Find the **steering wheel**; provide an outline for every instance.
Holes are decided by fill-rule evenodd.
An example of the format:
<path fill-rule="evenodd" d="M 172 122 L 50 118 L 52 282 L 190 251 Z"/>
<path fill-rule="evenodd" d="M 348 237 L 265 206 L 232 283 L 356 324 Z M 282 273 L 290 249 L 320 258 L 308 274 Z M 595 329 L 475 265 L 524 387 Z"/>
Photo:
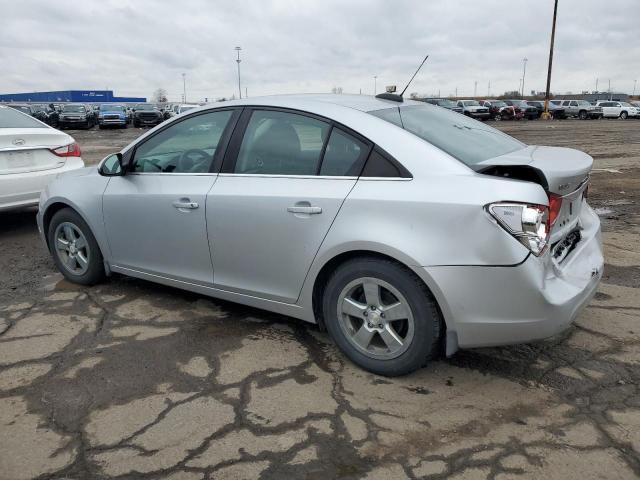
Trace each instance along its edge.
<path fill-rule="evenodd" d="M 197 172 L 202 165 L 211 160 L 211 155 L 201 149 L 190 149 L 183 152 L 178 160 L 177 169 L 180 172 Z"/>

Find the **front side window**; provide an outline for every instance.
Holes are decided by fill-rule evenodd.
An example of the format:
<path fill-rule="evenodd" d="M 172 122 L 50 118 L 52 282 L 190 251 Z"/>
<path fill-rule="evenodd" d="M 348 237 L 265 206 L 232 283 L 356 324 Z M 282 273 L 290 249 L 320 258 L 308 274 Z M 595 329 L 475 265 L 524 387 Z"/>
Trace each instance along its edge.
<path fill-rule="evenodd" d="M 162 173 L 206 173 L 210 170 L 219 141 L 233 113 L 231 110 L 211 112 L 194 116 L 174 124 L 150 138 L 135 149 L 133 172 Z"/>
<path fill-rule="evenodd" d="M 386 120 L 391 115 L 386 110 L 394 110 L 399 113 L 403 128 L 470 166 L 481 162 L 485 160 L 525 148 L 526 145 L 503 133 L 482 123 L 445 109 L 436 109 L 425 106 L 407 106 L 368 112 L 373 115 Z"/>
<path fill-rule="evenodd" d="M 324 144 L 329 131 L 330 125 L 322 121 L 302 115 L 285 112 L 260 110 L 256 110 L 252 114 L 244 135 L 235 166 L 234 173 L 245 174 L 290 175 L 316 175 Z"/>

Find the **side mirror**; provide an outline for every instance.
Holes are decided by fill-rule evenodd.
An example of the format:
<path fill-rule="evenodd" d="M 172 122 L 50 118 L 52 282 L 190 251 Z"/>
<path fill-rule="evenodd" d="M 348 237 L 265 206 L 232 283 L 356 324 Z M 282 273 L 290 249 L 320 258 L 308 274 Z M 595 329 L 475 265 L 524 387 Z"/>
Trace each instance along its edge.
<path fill-rule="evenodd" d="M 122 161 L 122 153 L 117 153 L 107 156 L 102 162 L 99 168 L 99 173 L 104 176 L 125 176 L 125 170 Z"/>

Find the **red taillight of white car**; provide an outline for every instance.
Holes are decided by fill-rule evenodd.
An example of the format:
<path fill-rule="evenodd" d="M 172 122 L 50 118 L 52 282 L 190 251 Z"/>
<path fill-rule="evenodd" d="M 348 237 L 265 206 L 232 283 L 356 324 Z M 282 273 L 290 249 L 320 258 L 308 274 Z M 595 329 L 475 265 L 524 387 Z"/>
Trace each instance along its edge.
<path fill-rule="evenodd" d="M 488 204 L 487 210 L 499 225 L 531 251 L 534 255 L 539 256 L 544 253 L 548 244 L 551 225 L 549 207 L 542 205 L 537 205 L 517 203 L 512 202 L 506 203 L 501 203 Z"/>
<path fill-rule="evenodd" d="M 78 144 L 74 142 L 74 143 L 53 149 L 50 149 L 51 152 L 60 157 L 80 157 L 81 153 L 80 148 Z"/>

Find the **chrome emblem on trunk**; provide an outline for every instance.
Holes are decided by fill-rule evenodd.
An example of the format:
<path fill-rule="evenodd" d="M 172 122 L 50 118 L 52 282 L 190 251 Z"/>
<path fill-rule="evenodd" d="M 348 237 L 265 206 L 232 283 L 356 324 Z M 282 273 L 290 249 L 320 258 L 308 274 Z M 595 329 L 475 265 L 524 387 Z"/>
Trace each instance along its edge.
<path fill-rule="evenodd" d="M 12 141 L 12 144 L 16 146 L 21 146 L 25 144 L 25 141 L 26 140 L 17 138 Z"/>

